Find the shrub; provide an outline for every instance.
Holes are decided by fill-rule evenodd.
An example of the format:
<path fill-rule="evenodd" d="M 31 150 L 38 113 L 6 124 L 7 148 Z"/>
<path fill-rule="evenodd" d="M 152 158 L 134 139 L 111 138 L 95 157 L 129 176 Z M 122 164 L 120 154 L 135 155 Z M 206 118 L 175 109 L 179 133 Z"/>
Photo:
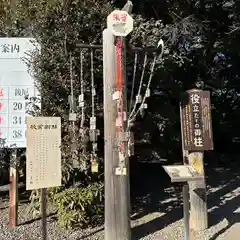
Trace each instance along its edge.
<path fill-rule="evenodd" d="M 73 187 L 65 190 L 59 193 L 54 196 L 54 201 L 58 206 L 58 219 L 59 223 L 62 228 L 70 229 L 76 226 L 84 227 L 89 224 L 93 225 L 97 223 L 102 219 L 103 213 L 103 207 L 102 203 L 103 197 L 103 184 L 93 183 L 95 184 L 90 185 L 86 188 L 82 186 L 78 187 Z"/>
<path fill-rule="evenodd" d="M 89 224 L 94 225 L 100 223 L 102 219 L 103 215 L 103 185 L 100 183 L 94 183 L 87 186 L 79 186 L 63 189 L 61 187 L 57 188 L 52 188 L 47 190 L 47 200 L 49 204 L 53 204 L 56 208 L 57 213 L 58 217 L 58 221 L 61 228 L 66 229 L 71 229 L 78 226 L 84 228 Z M 31 202 L 29 210 L 35 218 L 41 214 L 41 207 L 40 203 L 41 197 L 40 190 L 35 190 L 37 191 L 32 191 L 30 198 Z"/>

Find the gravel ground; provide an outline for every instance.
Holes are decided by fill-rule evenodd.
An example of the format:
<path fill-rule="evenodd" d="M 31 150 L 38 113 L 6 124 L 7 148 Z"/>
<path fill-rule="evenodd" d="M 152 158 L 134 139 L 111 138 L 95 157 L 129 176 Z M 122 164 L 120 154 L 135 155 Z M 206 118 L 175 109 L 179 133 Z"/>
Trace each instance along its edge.
<path fill-rule="evenodd" d="M 218 180 L 218 185 L 211 182 L 208 187 L 209 229 L 202 232 L 191 232 L 191 240 L 238 240 L 240 237 L 232 237 L 240 235 L 240 229 L 239 225 L 240 217 L 240 209 L 239 205 L 240 201 L 240 179 L 234 172 L 222 173 L 218 172 L 222 176 L 227 178 L 223 181 Z M 155 211 L 138 218 L 132 221 L 132 240 L 180 240 L 184 239 L 184 229 L 182 215 L 182 206 L 178 206 L 166 211 Z M 35 220 L 34 222 L 27 212 L 27 203 L 21 203 L 19 207 L 19 220 L 20 226 L 14 229 L 10 229 L 8 226 L 8 203 L 6 200 L 0 199 L 0 239 L 17 240 L 34 240 L 41 239 L 41 220 Z M 67 231 L 61 231 L 54 217 L 48 217 L 48 232 L 49 240 L 87 240 L 104 239 L 103 227 L 91 228 L 83 230 Z M 167 201 L 168 206 L 173 206 L 174 202 L 179 201 L 179 196 L 173 197 L 169 195 L 169 198 L 159 203 L 160 206 L 166 204 Z M 235 231 L 234 236 L 233 231 Z"/>
<path fill-rule="evenodd" d="M 28 204 L 24 203 L 19 205 L 19 226 L 16 228 L 9 228 L 8 223 L 9 220 L 8 215 L 8 202 L 2 200 L 0 208 L 0 239 L 17 240 L 34 240 L 41 239 L 41 220 L 37 219 L 33 220 L 31 216 L 28 212 Z M 91 235 L 101 230 L 101 227 L 83 230 L 75 231 L 62 231 L 59 227 L 54 215 L 50 216 L 52 217 L 48 217 L 47 223 L 48 239 L 51 240 L 77 240 L 84 239 L 88 240 L 89 239 L 93 240 L 96 239 L 100 239 L 98 235 L 94 236 Z M 50 210 L 48 206 L 48 213 L 52 211 Z"/>

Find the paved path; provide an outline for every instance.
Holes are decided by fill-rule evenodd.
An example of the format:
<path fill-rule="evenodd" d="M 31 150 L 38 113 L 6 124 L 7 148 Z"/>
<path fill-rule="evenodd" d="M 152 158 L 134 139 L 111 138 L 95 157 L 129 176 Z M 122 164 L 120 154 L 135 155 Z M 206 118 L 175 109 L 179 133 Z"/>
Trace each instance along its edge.
<path fill-rule="evenodd" d="M 220 235 L 217 239 L 218 240 L 239 240 L 240 238 L 240 223 L 237 223 L 235 224 L 231 227 L 224 233 Z"/>

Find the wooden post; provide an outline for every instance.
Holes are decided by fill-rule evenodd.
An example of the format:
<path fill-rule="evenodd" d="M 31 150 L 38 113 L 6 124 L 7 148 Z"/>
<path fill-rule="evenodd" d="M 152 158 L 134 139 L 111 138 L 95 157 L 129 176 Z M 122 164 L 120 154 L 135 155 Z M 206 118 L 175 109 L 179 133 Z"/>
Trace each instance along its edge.
<path fill-rule="evenodd" d="M 202 179 L 204 180 L 201 180 L 189 182 L 190 206 L 190 228 L 191 228 L 197 231 L 201 231 L 207 229 L 208 227 L 208 221 L 207 204 L 207 200 L 206 187 L 205 178 Z M 202 152 L 192 152 L 188 154 L 189 165 L 190 165 L 194 167 L 198 172 L 204 176 L 204 164 L 203 159 L 204 153 Z"/>
<path fill-rule="evenodd" d="M 205 177 L 202 179 L 204 180 L 200 180 L 188 182 L 189 186 L 190 209 L 190 218 L 189 220 L 190 228 L 196 230 L 196 231 L 200 231 L 204 230 L 208 228 L 207 200 Z M 185 151 L 183 142 L 182 143 L 183 163 L 186 165 L 191 165 L 196 171 L 204 176 L 205 176 L 204 171 L 204 165 L 203 158 L 204 152 L 196 152 L 192 151 L 192 152 L 186 150 Z M 184 122 L 182 116 L 182 109 L 180 105 L 181 130 L 181 132 L 182 142 L 184 139 L 183 133 L 184 131 L 182 123 Z"/>
<path fill-rule="evenodd" d="M 196 230 L 196 231 L 200 231 L 204 230 L 208 228 L 208 221 L 207 204 L 207 200 L 206 187 L 205 178 L 202 180 L 200 180 L 188 182 L 189 186 L 190 209 L 190 228 Z M 204 173 L 203 152 L 194 152 L 188 153 L 190 152 L 183 149 L 183 160 L 185 165 L 190 165 L 195 169 L 201 174 L 205 175 Z"/>
<path fill-rule="evenodd" d="M 10 175 L 9 194 L 9 202 L 10 206 L 9 211 L 9 226 L 12 227 L 16 227 L 18 224 L 18 149 L 12 149 L 12 150 L 10 158 Z"/>
<path fill-rule="evenodd" d="M 105 165 L 105 240 L 130 240 L 130 228 L 129 201 L 129 188 L 127 185 L 129 176 L 118 176 L 115 174 L 115 170 L 119 162 L 119 157 L 116 139 L 117 139 L 116 132 L 116 119 L 117 111 L 116 102 L 113 98 L 113 94 L 115 90 L 115 79 L 116 70 L 114 37 L 109 29 L 105 29 L 103 32 L 103 64 L 104 72 L 103 70 L 104 78 L 104 127 L 105 149 L 104 163 Z"/>
<path fill-rule="evenodd" d="M 41 190 L 41 204 L 42 220 L 41 218 L 42 222 L 42 240 L 47 240 L 47 204 L 46 193 L 46 189 L 44 188 L 42 189 Z"/>
<path fill-rule="evenodd" d="M 105 240 L 111 240 L 117 238 L 116 230 L 117 226 L 116 213 L 116 177 L 114 174 L 114 169 L 116 166 L 118 161 L 117 157 L 116 144 L 115 140 L 116 138 L 116 127 L 115 123 L 116 113 L 116 107 L 112 97 L 115 87 L 115 53 L 114 38 L 112 34 L 109 30 L 105 29 L 103 32 L 103 74 L 104 82 L 103 80 L 104 96 L 104 138 L 105 142 L 104 157 L 104 163 L 105 185 Z"/>
<path fill-rule="evenodd" d="M 189 188 L 188 183 L 184 183 L 183 188 L 183 202 L 184 218 L 184 223 L 185 235 L 184 239 L 187 240 L 189 240 L 190 235 L 189 218 Z"/>
<path fill-rule="evenodd" d="M 129 158 L 128 151 L 129 153 L 128 142 L 127 140 L 124 144 L 125 159 L 126 175 L 122 175 L 118 176 L 120 181 L 120 202 L 122 207 L 120 210 L 120 220 L 119 220 L 122 227 L 120 230 L 119 240 L 130 240 L 131 238 L 131 227 L 130 216 L 131 212 L 130 191 L 130 176 L 129 178 L 130 171 Z M 123 78 L 123 82 L 122 80 L 123 85 L 122 90 L 123 88 L 123 111 L 125 112 L 126 116 L 126 121 L 124 122 L 124 126 L 123 130 L 126 134 L 129 131 L 128 127 L 127 118 L 128 120 L 127 112 L 128 114 L 127 103 L 127 88 L 126 65 L 126 37 L 120 37 L 121 42 L 122 46 L 122 60 L 120 70 L 121 68 Z M 129 13 L 127 14 L 131 14 L 133 6 L 132 2 L 128 0 L 122 9 L 122 11 L 125 11 Z"/>

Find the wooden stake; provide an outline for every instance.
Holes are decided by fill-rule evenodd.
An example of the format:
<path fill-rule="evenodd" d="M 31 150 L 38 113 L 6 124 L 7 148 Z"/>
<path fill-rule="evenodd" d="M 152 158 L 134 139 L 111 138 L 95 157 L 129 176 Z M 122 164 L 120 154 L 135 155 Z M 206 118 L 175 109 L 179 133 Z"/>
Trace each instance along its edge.
<path fill-rule="evenodd" d="M 190 208 L 190 213 L 189 224 L 191 229 L 198 231 L 204 230 L 208 228 L 208 224 L 207 203 L 207 199 L 205 178 L 202 180 L 188 182 L 189 186 Z M 183 145 L 182 143 L 183 163 L 186 165 L 190 165 L 194 167 L 198 172 L 204 175 L 204 168 L 203 157 L 204 153 L 202 152 L 195 152 L 189 153 L 189 151 L 185 150 L 184 149 Z M 180 116 L 181 118 L 181 113 Z M 183 140 L 183 135 L 182 138 Z"/>
<path fill-rule="evenodd" d="M 46 189 L 44 188 L 42 189 L 41 190 L 41 203 L 42 219 L 42 240 L 47 240 L 47 206 L 46 193 Z"/>
<path fill-rule="evenodd" d="M 189 240 L 190 235 L 189 218 L 189 188 L 188 183 L 184 183 L 183 188 L 183 202 L 184 218 L 184 224 L 185 234 L 184 238 L 185 240 Z"/>
<path fill-rule="evenodd" d="M 17 149 L 13 149 L 11 153 L 10 160 L 10 175 L 9 194 L 9 201 L 10 205 L 9 212 L 9 226 L 12 227 L 16 227 L 18 224 L 18 161 L 17 163 L 18 157 L 18 151 Z"/>
<path fill-rule="evenodd" d="M 203 180 L 193 181 L 189 182 L 190 206 L 190 228 L 191 228 L 197 231 L 201 231 L 207 229 L 208 227 L 208 222 L 207 203 L 207 199 L 206 188 L 205 177 Z M 203 159 L 204 153 L 202 152 L 193 152 L 188 155 L 189 164 L 195 168 L 200 174 L 204 175 L 204 164 Z"/>

